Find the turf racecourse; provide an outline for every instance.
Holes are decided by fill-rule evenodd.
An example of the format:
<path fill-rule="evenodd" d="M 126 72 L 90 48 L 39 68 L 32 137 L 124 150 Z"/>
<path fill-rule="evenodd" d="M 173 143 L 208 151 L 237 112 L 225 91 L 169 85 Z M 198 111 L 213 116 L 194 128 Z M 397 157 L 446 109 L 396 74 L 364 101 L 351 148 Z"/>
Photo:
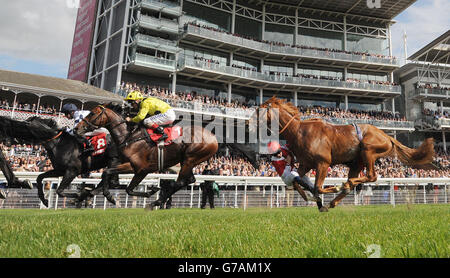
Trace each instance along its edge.
<path fill-rule="evenodd" d="M 198 257 L 207 258 L 211 257 L 246 258 L 277 257 L 289 258 L 318 257 L 353 257 L 366 258 L 368 246 L 374 244 L 379 245 L 380 257 L 449 257 L 450 227 L 450 205 L 407 205 L 394 207 L 389 206 L 339 207 L 327 213 L 319 213 L 316 208 L 288 208 L 278 209 L 258 208 L 245 210 L 239 209 L 218 209 L 214 210 L 186 209 L 147 212 L 141 209 L 81 210 L 0 210 L 0 257 L 68 257 L 67 247 L 75 243 L 80 249 L 80 257 L 102 258 L 107 257 L 170 257 L 175 258 Z"/>

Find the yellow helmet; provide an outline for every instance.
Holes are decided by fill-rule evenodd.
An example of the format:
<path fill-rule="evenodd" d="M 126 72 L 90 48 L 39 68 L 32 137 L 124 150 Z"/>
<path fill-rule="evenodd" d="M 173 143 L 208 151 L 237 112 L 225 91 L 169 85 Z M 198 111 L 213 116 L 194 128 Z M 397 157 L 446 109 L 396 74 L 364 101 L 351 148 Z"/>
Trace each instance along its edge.
<path fill-rule="evenodd" d="M 127 101 L 143 100 L 144 98 L 142 94 L 138 91 L 133 91 L 129 93 L 125 99 Z"/>

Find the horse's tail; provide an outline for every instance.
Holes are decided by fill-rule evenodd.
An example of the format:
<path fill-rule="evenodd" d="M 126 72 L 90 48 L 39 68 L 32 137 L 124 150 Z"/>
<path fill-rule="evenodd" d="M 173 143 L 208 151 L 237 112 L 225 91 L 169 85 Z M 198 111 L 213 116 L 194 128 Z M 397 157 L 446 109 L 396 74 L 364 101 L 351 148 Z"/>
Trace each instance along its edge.
<path fill-rule="evenodd" d="M 434 138 L 427 138 L 418 148 L 414 149 L 408 147 L 404 145 L 394 138 L 389 136 L 392 143 L 394 147 L 394 150 L 401 162 L 407 165 L 412 166 L 416 168 L 427 169 L 437 169 L 437 167 L 432 164 L 435 155 L 434 144 Z"/>

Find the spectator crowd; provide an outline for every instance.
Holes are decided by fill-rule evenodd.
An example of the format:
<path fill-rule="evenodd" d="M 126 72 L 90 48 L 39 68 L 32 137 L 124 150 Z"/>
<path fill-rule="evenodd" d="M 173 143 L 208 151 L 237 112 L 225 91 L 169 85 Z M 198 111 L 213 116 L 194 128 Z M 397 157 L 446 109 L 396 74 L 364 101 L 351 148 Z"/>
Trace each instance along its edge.
<path fill-rule="evenodd" d="M 239 34 L 235 33 L 231 33 L 222 29 L 221 29 L 206 25 L 201 25 L 197 23 L 193 22 L 189 22 L 185 24 L 185 27 L 189 25 L 205 29 L 216 32 L 224 33 L 230 35 L 240 38 L 251 40 L 262 43 L 282 47 L 288 47 L 302 49 L 321 51 L 328 53 L 340 53 L 345 54 L 356 55 L 364 57 L 374 57 L 382 59 L 387 59 L 392 61 L 396 61 L 396 57 L 385 55 L 366 52 L 354 51 L 347 51 L 338 49 L 326 48 L 322 48 L 310 46 L 292 44 L 286 44 L 282 42 L 273 41 L 265 40 L 260 40 L 252 37 Z"/>

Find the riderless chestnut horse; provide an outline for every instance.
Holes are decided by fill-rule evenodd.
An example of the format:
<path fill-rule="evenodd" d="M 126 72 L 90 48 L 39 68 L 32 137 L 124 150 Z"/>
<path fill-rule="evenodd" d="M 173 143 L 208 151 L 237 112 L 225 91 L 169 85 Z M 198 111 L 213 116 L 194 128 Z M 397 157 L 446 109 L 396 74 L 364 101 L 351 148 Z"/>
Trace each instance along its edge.
<path fill-rule="evenodd" d="M 131 132 L 128 129 L 127 122 L 118 114 L 106 107 L 101 105 L 94 108 L 89 115 L 84 118 L 74 130 L 81 136 L 87 132 L 100 127 L 105 127 L 110 133 L 125 161 L 129 161 L 129 163 L 122 164 L 115 168 L 106 170 L 107 174 L 118 173 L 126 173 L 130 164 L 135 174 L 126 189 L 128 195 L 141 196 L 147 197 L 140 192 L 133 192 L 134 188 L 150 173 L 155 172 L 159 170 L 158 146 L 148 140 L 149 136 L 145 128 L 138 128 Z M 181 136 L 173 140 L 171 144 L 164 146 L 164 160 L 162 169 L 166 169 L 175 165 L 181 162 L 181 168 L 177 180 L 168 190 L 164 190 L 160 195 L 159 199 L 151 203 L 147 208 L 152 209 L 164 202 L 177 191 L 183 187 L 195 182 L 195 178 L 192 171 L 195 166 L 210 159 L 218 150 L 218 143 L 215 135 L 200 126 L 183 127 Z"/>
<path fill-rule="evenodd" d="M 374 182 L 378 179 L 375 170 L 375 162 L 378 158 L 397 155 L 401 162 L 409 166 L 424 169 L 437 169 L 432 163 L 435 154 L 433 138 L 428 138 L 416 149 L 409 148 L 371 124 L 347 125 L 334 125 L 319 119 L 301 120 L 298 109 L 291 103 L 272 97 L 258 108 L 249 123 L 252 129 L 258 114 L 261 121 L 272 122 L 271 118 L 279 124 L 279 134 L 287 140 L 300 165 L 298 172 L 301 177 L 312 169 L 316 170 L 314 197 L 318 197 L 319 194 L 336 193 L 342 191 L 335 199 L 331 201 L 329 207 L 333 208 L 357 185 L 368 182 Z M 350 169 L 347 182 L 341 187 L 334 187 L 322 188 L 329 167 L 337 164 L 347 165 Z M 366 166 L 366 174 L 360 178 L 359 174 Z M 324 206 L 319 211 L 327 211 L 328 207 Z"/>

